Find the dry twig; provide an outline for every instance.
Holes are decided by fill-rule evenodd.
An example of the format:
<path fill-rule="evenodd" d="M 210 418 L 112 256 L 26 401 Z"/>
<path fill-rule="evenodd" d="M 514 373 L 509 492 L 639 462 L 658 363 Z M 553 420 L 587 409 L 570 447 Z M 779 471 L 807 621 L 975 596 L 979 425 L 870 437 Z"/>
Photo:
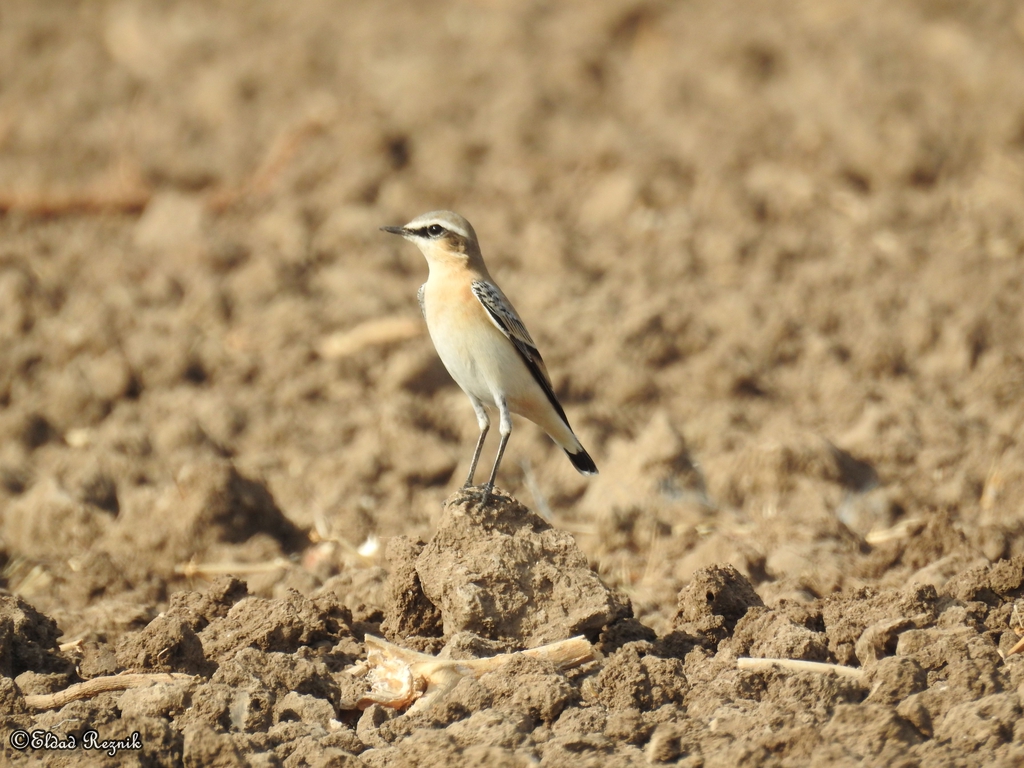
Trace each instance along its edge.
<path fill-rule="evenodd" d="M 821 674 L 834 674 L 851 679 L 857 682 L 863 682 L 865 673 L 861 669 L 835 664 L 792 659 L 781 659 L 741 657 L 737 659 L 737 668 L 756 671 L 768 670 L 778 667 L 795 672 L 809 672 Z"/>
<path fill-rule="evenodd" d="M 501 667 L 520 656 L 550 661 L 558 670 L 578 666 L 594 658 L 594 652 L 590 643 L 581 636 L 518 652 L 501 654 L 483 659 L 463 660 L 443 659 L 403 648 L 368 634 L 364 640 L 368 649 L 367 661 L 350 668 L 349 673 L 355 676 L 367 676 L 371 690 L 356 703 L 361 710 L 375 703 L 400 710 L 416 701 L 415 709 L 427 708 L 442 693 L 452 687 L 463 677 L 477 677 Z"/>
<path fill-rule="evenodd" d="M 1021 638 L 1005 655 L 1008 656 L 1023 652 L 1024 652 L 1024 638 Z"/>
<path fill-rule="evenodd" d="M 277 136 L 260 166 L 248 180 L 239 187 L 218 190 L 210 194 L 206 202 L 209 209 L 216 212 L 225 210 L 240 199 L 249 196 L 262 196 L 268 193 L 277 179 L 289 165 L 304 144 L 312 137 L 324 130 L 328 121 L 324 116 L 313 115 L 286 129 Z"/>
<path fill-rule="evenodd" d="M 923 527 L 925 523 L 923 519 L 917 517 L 913 517 L 904 520 L 889 528 L 869 531 L 864 540 L 870 545 L 875 546 L 890 541 L 908 538 L 916 533 Z"/>
<path fill-rule="evenodd" d="M 318 347 L 318 353 L 325 359 L 338 359 L 352 356 L 368 348 L 388 345 L 414 338 L 422 335 L 424 326 L 420 318 L 388 317 L 364 322 L 350 329 L 332 334 L 322 339 Z"/>
<path fill-rule="evenodd" d="M 53 216 L 117 212 L 134 213 L 142 211 L 153 196 L 153 187 L 143 176 L 137 165 L 123 159 L 110 171 L 93 182 L 76 187 L 29 190 L 21 189 L 0 189 L 0 212 L 17 212 L 35 216 Z M 273 142 L 262 163 L 246 181 L 236 186 L 216 189 L 208 194 L 205 203 L 209 210 L 219 213 L 245 197 L 266 195 L 308 139 L 324 129 L 328 121 L 325 116 L 315 115 L 305 118 L 281 132 Z"/>
<path fill-rule="evenodd" d="M 112 172 L 90 183 L 77 188 L 61 188 L 45 190 L 0 190 L 0 212 L 17 212 L 35 216 L 55 216 L 82 213 L 137 212 L 145 208 L 152 195 L 152 188 L 145 180 L 136 166 L 120 163 Z"/>
<path fill-rule="evenodd" d="M 266 573 L 291 567 L 293 563 L 286 558 L 278 557 L 270 561 L 262 563 L 242 563 L 232 562 L 203 564 L 192 561 L 175 566 L 175 573 L 191 578 L 198 576 L 241 575 Z"/>
<path fill-rule="evenodd" d="M 147 687 L 155 684 L 192 681 L 192 676 L 180 673 L 158 673 L 132 674 L 128 673 L 91 679 L 52 694 L 40 694 L 25 696 L 24 699 L 27 706 L 33 709 L 54 709 L 62 707 L 73 701 L 90 698 L 102 693 L 126 690 L 130 688 Z"/>

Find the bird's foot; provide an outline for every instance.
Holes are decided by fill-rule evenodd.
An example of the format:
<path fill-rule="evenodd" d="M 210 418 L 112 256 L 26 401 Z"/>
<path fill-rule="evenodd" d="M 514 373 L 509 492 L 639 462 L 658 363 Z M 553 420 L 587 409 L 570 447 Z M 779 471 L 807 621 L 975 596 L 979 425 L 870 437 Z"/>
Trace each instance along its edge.
<path fill-rule="evenodd" d="M 484 488 L 481 500 L 481 508 L 486 508 L 490 503 L 492 497 L 493 487 L 493 483 L 488 483 Z"/>
<path fill-rule="evenodd" d="M 467 496 L 479 498 L 479 506 L 481 509 L 485 508 L 490 504 L 493 497 L 493 490 L 494 488 L 492 484 L 488 484 L 481 486 L 472 486 L 467 484 L 463 486 L 462 490 Z"/>

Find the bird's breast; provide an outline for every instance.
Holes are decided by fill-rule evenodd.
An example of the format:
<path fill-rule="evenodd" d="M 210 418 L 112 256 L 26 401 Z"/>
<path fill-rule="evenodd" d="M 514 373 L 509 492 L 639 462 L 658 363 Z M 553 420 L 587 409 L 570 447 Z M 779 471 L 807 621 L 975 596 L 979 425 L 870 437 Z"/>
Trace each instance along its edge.
<path fill-rule="evenodd" d="M 429 334 L 441 360 L 458 385 L 466 392 L 484 401 L 491 400 L 491 390 L 486 375 L 488 356 L 492 356 L 496 340 L 492 334 L 499 333 L 486 316 L 485 311 L 471 291 L 470 280 L 460 281 L 429 280 L 424 291 L 424 312 Z"/>

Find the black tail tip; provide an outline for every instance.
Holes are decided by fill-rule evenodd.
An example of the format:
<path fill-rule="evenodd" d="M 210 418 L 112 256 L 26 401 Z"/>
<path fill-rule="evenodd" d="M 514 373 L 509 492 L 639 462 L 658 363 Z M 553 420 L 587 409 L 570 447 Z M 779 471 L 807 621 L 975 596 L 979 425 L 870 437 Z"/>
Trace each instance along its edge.
<path fill-rule="evenodd" d="M 584 475 L 597 475 L 599 472 L 593 460 L 585 450 L 581 449 L 578 453 L 571 453 L 567 450 L 565 451 L 569 459 L 578 472 Z"/>

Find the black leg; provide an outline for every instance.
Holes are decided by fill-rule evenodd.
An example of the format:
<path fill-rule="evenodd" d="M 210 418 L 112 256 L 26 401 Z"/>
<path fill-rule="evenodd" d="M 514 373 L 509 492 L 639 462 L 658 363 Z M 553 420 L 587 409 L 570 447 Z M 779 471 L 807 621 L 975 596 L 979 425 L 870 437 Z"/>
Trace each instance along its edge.
<path fill-rule="evenodd" d="M 498 470 L 508 441 L 512 430 L 511 415 L 504 398 L 497 398 L 497 403 L 500 413 L 500 430 L 501 438 L 496 456 L 488 482 L 486 486 L 483 501 L 484 507 L 488 504 L 493 490 Z"/>
<path fill-rule="evenodd" d="M 473 456 L 470 468 L 466 482 L 463 487 L 467 488 L 472 486 L 479 459 L 486 436 L 489 430 L 490 422 L 488 414 L 482 402 L 472 395 L 468 395 L 477 417 L 480 433 Z"/>
<path fill-rule="evenodd" d="M 466 482 L 463 487 L 467 488 L 472 486 L 475 473 L 484 442 L 489 429 L 489 424 L 483 425 L 478 439 Z"/>

